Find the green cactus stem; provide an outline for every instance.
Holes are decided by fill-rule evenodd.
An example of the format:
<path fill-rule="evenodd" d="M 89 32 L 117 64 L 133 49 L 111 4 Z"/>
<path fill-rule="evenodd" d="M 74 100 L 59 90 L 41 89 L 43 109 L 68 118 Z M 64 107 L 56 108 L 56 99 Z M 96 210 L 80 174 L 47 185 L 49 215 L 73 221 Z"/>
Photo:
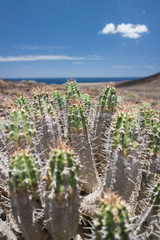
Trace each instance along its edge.
<path fill-rule="evenodd" d="M 42 92 L 37 92 L 33 93 L 34 105 L 33 103 L 34 107 L 34 111 L 35 109 L 36 111 L 39 115 L 40 116 L 44 117 L 42 116 L 45 114 L 49 114 L 50 112 L 49 97 L 48 93 L 43 92 L 41 91 Z"/>
<path fill-rule="evenodd" d="M 117 97 L 115 89 L 112 87 L 106 87 L 102 92 L 99 99 L 99 106 L 98 106 L 100 111 L 102 112 L 100 113 L 104 113 L 106 110 L 107 108 L 107 111 L 112 111 L 115 105 L 116 107 L 117 103 Z"/>
<path fill-rule="evenodd" d="M 82 181 L 81 185 L 82 189 L 88 193 L 95 191 L 98 186 L 98 182 L 100 181 L 98 174 L 96 170 L 94 159 L 92 148 L 89 137 L 88 131 L 87 120 L 85 116 L 84 106 L 79 104 L 75 104 L 70 107 L 69 111 L 68 120 L 68 125 L 69 139 L 71 147 L 73 147 L 74 151 L 79 155 L 80 165 L 79 172 L 79 176 L 83 179 L 84 183 Z M 93 180 L 93 175 L 97 176 Z"/>
<path fill-rule="evenodd" d="M 74 190 L 76 187 L 78 176 L 78 166 L 75 160 L 75 157 L 73 153 L 70 149 L 69 149 L 58 148 L 53 150 L 50 154 L 50 159 L 49 168 L 47 172 L 47 179 L 48 190 L 50 190 L 53 188 L 56 194 L 60 194 L 61 192 L 65 193 L 65 188 L 67 183 L 67 191 L 69 191 L 69 194 L 74 192 Z"/>
<path fill-rule="evenodd" d="M 64 111 L 66 107 L 65 99 L 64 98 L 59 91 L 55 91 L 52 93 L 52 97 L 54 101 L 53 104 L 53 105 L 55 109 L 56 110 L 58 111 L 56 112 L 60 111 Z"/>
<path fill-rule="evenodd" d="M 81 94 L 81 98 L 84 105 L 84 108 L 88 119 L 90 113 L 91 107 L 91 99 L 90 95 L 86 94 Z"/>
<path fill-rule="evenodd" d="M 20 109 L 26 110 L 25 111 L 29 114 L 33 113 L 32 112 L 31 106 L 27 99 L 24 97 L 20 97 L 16 99 L 15 102 L 15 106 L 16 106 Z"/>
<path fill-rule="evenodd" d="M 114 240 L 118 239 L 123 240 L 128 240 L 130 234 L 128 230 L 129 222 L 129 218 L 128 214 L 127 205 L 124 200 L 123 200 L 118 196 L 113 193 L 108 193 L 104 194 L 103 198 L 101 199 L 101 203 L 99 208 L 97 212 L 97 216 L 95 220 L 93 221 L 95 233 L 95 235 L 93 239 L 98 240 Z"/>
<path fill-rule="evenodd" d="M 31 240 L 38 239 L 45 240 L 45 233 L 43 229 L 43 224 L 40 218 L 36 219 L 34 218 L 35 210 L 41 208 L 38 186 L 39 180 L 39 172 L 32 156 L 31 156 L 26 152 L 21 151 L 14 154 L 10 160 L 9 175 L 10 197 L 12 211 L 18 225 L 23 234 L 23 235 L 26 240 Z"/>
<path fill-rule="evenodd" d="M 110 189 L 112 191 L 117 192 L 121 196 L 127 201 L 131 201 L 128 199 L 132 198 L 132 193 L 139 183 L 140 182 L 139 177 L 140 171 L 142 167 L 141 156 L 138 155 L 139 149 L 138 140 L 136 134 L 138 126 L 137 118 L 136 114 L 132 112 L 126 114 L 123 110 L 122 113 L 115 115 L 115 120 L 114 118 L 111 125 L 112 133 L 109 142 L 105 145 L 108 153 L 106 166 L 105 179 L 105 187 Z"/>
<path fill-rule="evenodd" d="M 115 89 L 111 87 L 106 87 L 102 92 L 99 99 L 99 103 L 97 109 L 94 122 L 94 126 L 92 130 L 93 133 L 92 136 L 93 147 L 94 155 L 98 171 L 99 176 L 102 178 L 106 177 L 105 176 L 105 172 L 104 171 L 106 164 L 106 158 L 107 154 L 105 144 L 108 140 L 111 132 L 110 128 L 112 120 L 112 118 L 116 110 L 116 107 L 118 103 L 117 100 L 117 95 Z"/>
<path fill-rule="evenodd" d="M 66 85 L 66 98 L 68 103 L 71 101 L 75 101 L 80 99 L 80 91 L 78 86 L 75 80 L 69 80 Z"/>
<path fill-rule="evenodd" d="M 35 163 L 32 157 L 26 153 L 25 152 L 21 152 L 12 156 L 12 157 L 10 160 L 10 168 L 9 177 L 10 191 L 11 195 L 15 195 L 15 191 L 18 195 L 25 194 L 26 194 L 30 189 L 31 193 L 35 191 L 37 189 L 39 176 L 39 172 Z"/>
<path fill-rule="evenodd" d="M 149 200 L 150 198 L 150 205 L 149 203 L 145 203 L 143 206 L 143 211 L 142 209 L 141 217 L 137 223 L 137 227 L 134 232 L 134 235 L 137 236 L 141 235 L 141 238 L 146 239 L 159 239 L 160 229 L 159 230 L 160 218 L 159 210 L 160 208 L 160 186 L 159 175 L 155 175 L 154 177 L 154 181 L 152 181 L 152 185 L 149 187 L 148 188 L 148 192 L 146 191 L 148 195 L 147 196 Z"/>
<path fill-rule="evenodd" d="M 60 128 L 60 134 L 61 134 L 63 139 L 65 139 L 67 134 L 67 124 L 66 107 L 66 100 L 61 94 L 59 91 L 54 91 L 52 94 L 53 101 L 51 101 L 51 104 L 53 108 L 56 113 L 57 118 Z"/>
<path fill-rule="evenodd" d="M 76 133 L 80 134 L 81 133 L 82 135 L 86 135 L 87 133 L 87 121 L 86 119 L 83 105 L 77 104 L 75 104 L 71 106 L 69 110 L 68 121 L 68 132 L 71 133 Z"/>
<path fill-rule="evenodd" d="M 45 217 L 47 221 L 47 227 L 53 239 L 62 240 L 69 240 L 76 235 L 77 230 L 79 221 L 79 205 L 78 180 L 78 164 L 75 158 L 73 151 L 65 148 L 60 148 L 52 150 L 51 157 L 49 162 L 49 166 L 47 171 L 46 184 L 47 191 L 45 203 Z"/>
<path fill-rule="evenodd" d="M 154 206 L 154 207 L 156 210 L 156 211 L 160 209 L 160 180 L 159 180 L 153 191 Z"/>
<path fill-rule="evenodd" d="M 11 114 L 10 118 L 11 118 L 9 122 L 6 125 L 6 137 L 11 149 L 15 151 L 17 149 L 20 147 L 26 148 L 24 147 L 30 146 L 31 142 L 31 139 L 34 135 L 33 125 L 31 123 L 30 117 L 22 110 L 14 110 L 13 114 Z"/>
<path fill-rule="evenodd" d="M 16 133 L 19 134 L 17 138 L 17 142 L 13 140 L 12 139 L 13 145 L 16 145 L 25 148 L 29 146 L 35 150 L 39 152 L 40 150 L 42 153 L 42 158 L 44 158 L 48 159 L 50 148 L 51 147 L 56 147 L 57 143 L 57 139 L 61 137 L 59 133 L 58 137 L 58 132 L 62 133 L 61 132 L 61 127 L 57 122 L 55 118 L 56 118 L 56 114 L 55 109 L 53 109 L 52 101 L 47 93 L 40 91 L 42 92 L 36 92 L 33 96 L 33 102 L 30 106 L 30 112 L 26 111 L 25 111 L 24 107 L 23 110 L 16 110 L 19 112 L 18 115 L 18 121 L 17 125 L 18 125 Z M 10 126 L 8 126 L 8 132 L 11 132 L 8 136 L 8 141 L 13 138 L 12 137 L 12 132 L 10 130 Z M 16 150 L 15 147 L 14 150 Z M 13 118 L 12 116 L 11 119 Z"/>

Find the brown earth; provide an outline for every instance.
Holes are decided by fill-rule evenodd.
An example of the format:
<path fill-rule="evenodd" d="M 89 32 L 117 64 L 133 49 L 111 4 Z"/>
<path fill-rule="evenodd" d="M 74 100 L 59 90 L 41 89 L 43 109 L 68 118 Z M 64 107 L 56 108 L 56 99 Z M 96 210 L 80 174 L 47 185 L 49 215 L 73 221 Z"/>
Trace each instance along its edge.
<path fill-rule="evenodd" d="M 150 102 L 152 105 L 153 106 L 157 108 L 160 108 L 160 73 L 157 73 L 157 74 L 147 77 L 132 81 L 123 82 L 115 84 L 115 87 L 120 94 L 123 95 L 125 100 L 131 102 L 131 101 L 134 102 L 140 103 L 146 101 Z"/>
<path fill-rule="evenodd" d="M 129 103 L 136 103 L 138 104 L 146 101 L 151 103 L 153 107 L 160 108 L 160 73 L 155 74 L 155 75 L 140 79 L 137 80 L 118 83 L 112 83 L 115 87 L 118 93 L 118 94 L 122 96 L 124 101 Z M 49 85 L 42 83 L 39 84 L 34 81 L 25 81 L 17 82 L 5 80 L 0 80 L 0 115 L 2 118 L 5 116 L 5 112 L 9 110 L 7 109 L 13 104 L 15 99 L 20 96 L 25 96 L 30 98 L 32 94 L 32 90 L 35 88 L 40 88 L 46 91 L 51 92 L 55 90 L 59 90 L 65 93 L 65 84 L 60 85 L 52 84 Z M 98 97 L 105 85 L 108 85 L 108 83 L 81 83 L 79 85 L 83 92 L 89 94 L 94 98 Z"/>

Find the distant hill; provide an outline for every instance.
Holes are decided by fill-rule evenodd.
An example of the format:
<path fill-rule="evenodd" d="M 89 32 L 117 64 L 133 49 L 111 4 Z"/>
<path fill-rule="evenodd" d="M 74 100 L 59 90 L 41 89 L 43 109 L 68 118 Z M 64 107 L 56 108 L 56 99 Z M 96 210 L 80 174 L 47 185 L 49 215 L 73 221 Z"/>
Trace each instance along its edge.
<path fill-rule="evenodd" d="M 127 81 L 125 82 L 115 83 L 115 87 L 119 88 L 124 87 L 137 87 L 137 86 L 141 87 L 145 86 L 152 87 L 152 88 L 157 86 L 158 88 L 160 85 L 160 72 L 158 73 L 157 73 L 153 75 L 146 77 L 134 80 Z"/>

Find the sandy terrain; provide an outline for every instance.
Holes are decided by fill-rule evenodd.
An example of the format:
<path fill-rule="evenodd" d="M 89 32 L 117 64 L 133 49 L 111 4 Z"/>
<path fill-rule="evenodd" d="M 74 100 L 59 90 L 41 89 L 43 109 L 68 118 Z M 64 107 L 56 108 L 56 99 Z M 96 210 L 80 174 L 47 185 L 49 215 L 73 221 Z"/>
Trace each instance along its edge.
<path fill-rule="evenodd" d="M 153 107 L 160 108 L 160 73 L 159 73 L 152 76 L 145 78 L 128 82 L 124 82 L 113 84 L 117 90 L 118 94 L 122 96 L 124 101 L 130 103 L 136 103 L 138 104 L 144 101 L 149 101 Z M 61 85 L 51 84 L 50 85 L 44 84 L 38 84 L 33 81 L 28 81 L 14 82 L 6 80 L 0 80 L 0 116 L 3 117 L 5 116 L 5 113 L 17 97 L 23 95 L 31 98 L 32 90 L 35 88 L 42 88 L 46 91 L 51 92 L 55 90 L 61 90 L 64 94 L 65 88 L 65 84 Z M 107 83 L 81 83 L 79 85 L 83 92 L 90 94 L 93 98 L 97 97 Z"/>

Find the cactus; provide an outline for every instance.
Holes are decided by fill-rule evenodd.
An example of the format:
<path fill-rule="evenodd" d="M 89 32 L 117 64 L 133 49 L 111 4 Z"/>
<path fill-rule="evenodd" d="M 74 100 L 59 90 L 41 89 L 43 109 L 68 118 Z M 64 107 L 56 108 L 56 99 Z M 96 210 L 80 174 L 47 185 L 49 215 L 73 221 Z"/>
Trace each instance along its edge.
<path fill-rule="evenodd" d="M 64 239 L 68 240 L 72 238 L 76 233 L 79 222 L 79 197 L 77 181 L 78 181 L 78 166 L 74 156 L 71 150 L 63 148 L 61 149 L 56 149 L 52 151 L 47 172 L 46 186 L 45 207 L 45 219 L 52 219 L 49 221 L 47 221 L 47 226 L 48 230 L 53 238 L 59 240 Z"/>
<path fill-rule="evenodd" d="M 70 145 L 74 148 L 75 152 L 79 155 L 80 163 L 80 169 L 79 173 L 80 177 L 83 181 L 81 185 L 83 190 L 87 192 L 88 193 L 92 192 L 96 189 L 99 184 L 98 183 L 100 180 L 98 176 L 98 174 L 96 170 L 94 160 L 93 153 L 91 145 L 87 128 L 87 121 L 85 117 L 85 112 L 83 106 L 84 105 L 77 105 L 75 104 L 70 107 L 69 111 L 68 120 L 68 129 Z M 95 178 L 92 176 L 96 176 Z"/>
<path fill-rule="evenodd" d="M 94 127 L 90 130 L 95 133 L 92 138 L 93 138 L 93 149 L 95 157 L 96 165 L 97 165 L 98 173 L 102 179 L 103 177 L 104 179 L 104 171 L 106 164 L 106 151 L 105 142 L 109 139 L 110 131 L 110 127 L 113 115 L 117 105 L 117 97 L 115 89 L 110 86 L 109 87 L 105 87 L 101 94 L 99 98 L 99 102 L 97 108 L 95 117 L 94 122 Z"/>
<path fill-rule="evenodd" d="M 10 160 L 9 171 L 9 188 L 11 205 L 14 216 L 18 225 L 22 232 L 25 239 L 45 239 L 44 236 L 45 234 L 42 229 L 43 225 L 41 225 L 40 221 L 35 221 L 34 217 L 34 213 L 35 209 L 40 207 L 38 201 L 39 201 L 38 190 L 39 172 L 35 163 L 32 157 L 28 154 L 24 153 L 23 152 L 18 152 L 12 156 Z"/>
<path fill-rule="evenodd" d="M 97 240 L 106 239 L 159 239 L 160 231 L 160 217 L 159 213 L 160 203 L 159 175 L 160 171 L 160 129 L 159 112 L 151 108 L 148 103 L 141 106 L 127 106 L 123 105 L 121 97 L 117 96 L 116 91 L 112 86 L 105 87 L 96 104 L 88 94 L 83 94 L 75 80 L 70 80 L 66 85 L 66 96 L 57 91 L 49 94 L 39 89 L 33 91 L 32 99 L 27 99 L 23 97 L 16 99 L 15 106 L 8 114 L 6 119 L 0 121 L 0 206 L 1 213 L 0 237 L 4 239 L 23 239 L 64 240 L 93 239 Z"/>
<path fill-rule="evenodd" d="M 116 239 L 127 240 L 130 238 L 129 235 L 130 232 L 128 228 L 129 226 L 129 218 L 128 214 L 127 205 L 124 200 L 123 200 L 118 196 L 114 193 L 111 193 L 107 192 L 109 193 L 104 193 L 102 199 L 101 198 L 101 203 L 97 212 L 96 217 L 93 222 L 95 231 L 95 235 L 94 239 L 97 240 L 106 240 L 104 239 L 112 240 Z"/>
<path fill-rule="evenodd" d="M 80 98 L 80 91 L 78 86 L 76 82 L 76 81 L 71 79 L 71 80 L 68 81 L 66 87 L 66 99 L 68 103 L 71 101 L 79 100 Z"/>

